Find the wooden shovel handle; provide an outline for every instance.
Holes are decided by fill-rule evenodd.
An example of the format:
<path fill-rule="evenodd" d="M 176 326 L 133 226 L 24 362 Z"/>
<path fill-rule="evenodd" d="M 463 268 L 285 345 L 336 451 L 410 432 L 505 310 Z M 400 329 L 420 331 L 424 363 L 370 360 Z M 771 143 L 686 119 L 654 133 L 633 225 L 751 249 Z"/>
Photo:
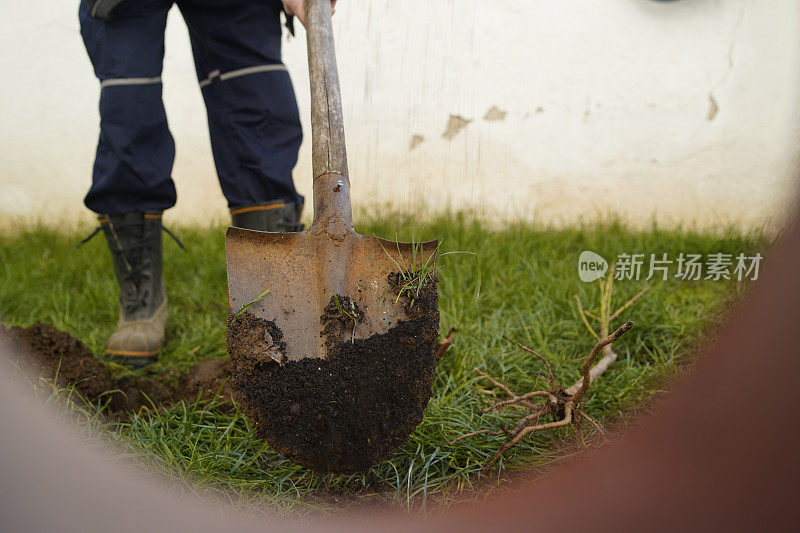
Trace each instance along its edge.
<path fill-rule="evenodd" d="M 350 184 L 348 172 L 341 98 L 332 27 L 330 0 L 305 0 L 308 57 L 310 74 L 311 98 L 314 217 L 312 228 L 317 227 L 330 233 L 352 232 L 353 224 L 350 197 Z"/>

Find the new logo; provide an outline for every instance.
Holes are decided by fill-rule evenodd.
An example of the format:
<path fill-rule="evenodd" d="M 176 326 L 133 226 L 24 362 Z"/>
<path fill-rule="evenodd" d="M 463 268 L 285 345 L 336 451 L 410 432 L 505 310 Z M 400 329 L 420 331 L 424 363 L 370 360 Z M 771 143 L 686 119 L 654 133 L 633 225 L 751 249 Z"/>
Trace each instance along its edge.
<path fill-rule="evenodd" d="M 596 253 L 591 251 L 584 251 L 579 255 L 578 268 L 579 278 L 584 282 L 592 282 L 604 276 L 608 270 L 609 264 L 603 257 Z"/>

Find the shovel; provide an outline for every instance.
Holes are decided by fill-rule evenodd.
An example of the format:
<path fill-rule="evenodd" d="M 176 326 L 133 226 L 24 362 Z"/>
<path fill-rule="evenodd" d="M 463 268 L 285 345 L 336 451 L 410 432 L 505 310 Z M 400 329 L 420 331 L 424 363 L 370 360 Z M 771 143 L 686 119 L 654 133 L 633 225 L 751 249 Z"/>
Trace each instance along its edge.
<path fill-rule="evenodd" d="M 386 458 L 406 440 L 420 422 L 431 393 L 439 319 L 436 281 L 437 241 L 401 243 L 355 233 L 353 225 L 341 101 L 332 30 L 329 0 L 307 0 L 307 39 L 311 86 L 314 220 L 306 232 L 280 234 L 229 227 L 226 238 L 229 308 L 227 342 L 237 399 L 259 435 L 291 461 L 320 472 L 359 472 Z"/>

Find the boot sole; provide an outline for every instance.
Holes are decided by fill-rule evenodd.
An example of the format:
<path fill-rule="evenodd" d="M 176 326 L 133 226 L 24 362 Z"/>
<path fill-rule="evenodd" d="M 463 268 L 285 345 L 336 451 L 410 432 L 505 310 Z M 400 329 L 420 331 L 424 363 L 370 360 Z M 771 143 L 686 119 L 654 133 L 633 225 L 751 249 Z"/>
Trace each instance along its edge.
<path fill-rule="evenodd" d="M 157 361 L 160 352 L 151 352 L 147 353 L 139 352 L 126 352 L 106 351 L 112 361 L 131 369 L 139 369 L 149 365 Z"/>

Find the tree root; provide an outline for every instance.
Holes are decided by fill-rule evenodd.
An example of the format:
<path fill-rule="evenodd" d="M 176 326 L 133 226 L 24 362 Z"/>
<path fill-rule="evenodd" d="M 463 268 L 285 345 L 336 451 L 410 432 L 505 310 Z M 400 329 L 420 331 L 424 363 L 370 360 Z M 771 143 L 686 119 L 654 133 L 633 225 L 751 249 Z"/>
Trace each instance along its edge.
<path fill-rule="evenodd" d="M 633 327 L 633 322 L 629 320 L 610 335 L 598 341 L 584 361 L 582 367 L 583 378 L 576 383 L 577 389 L 571 394 L 564 390 L 534 391 L 520 395 L 513 392 L 507 385 L 477 369 L 476 371 L 505 392 L 510 398 L 496 402 L 482 410 L 481 414 L 503 409 L 511 405 L 520 405 L 529 409 L 530 413 L 519 421 L 514 429 L 509 430 L 502 426 L 500 430 L 481 430 L 460 436 L 450 443 L 452 445 L 463 439 L 481 434 L 498 435 L 506 434 L 509 440 L 500 448 L 485 466 L 490 469 L 504 453 L 523 439 L 534 432 L 567 426 L 573 423 L 575 415 L 578 414 L 588 419 L 596 427 L 600 426 L 581 411 L 581 402 L 591 382 L 591 368 L 603 348 L 614 342 Z M 539 423 L 540 419 L 547 415 L 552 415 L 556 419 L 551 422 Z M 545 403 L 535 403 L 541 399 Z"/>
<path fill-rule="evenodd" d="M 479 435 L 505 435 L 508 439 L 486 464 L 484 468 L 491 468 L 507 451 L 526 437 L 540 431 L 555 429 L 575 424 L 582 418 L 604 435 L 602 427 L 582 410 L 582 402 L 591 384 L 604 373 L 617 358 L 617 354 L 611 349 L 611 345 L 634 326 L 633 320 L 626 322 L 614 331 L 609 333 L 610 322 L 631 306 L 649 290 L 649 285 L 613 313 L 610 308 L 614 271 L 613 266 L 606 280 L 601 280 L 601 304 L 599 314 L 595 315 L 584 310 L 577 296 L 578 313 L 587 328 L 598 341 L 583 361 L 581 368 L 582 377 L 567 389 L 559 388 L 550 364 L 545 358 L 530 348 L 517 344 L 519 348 L 533 355 L 545 363 L 548 375 L 545 379 L 551 390 L 536 390 L 523 394 L 517 394 L 506 384 L 477 368 L 476 372 L 502 391 L 507 398 L 497 401 L 481 410 L 481 414 L 502 410 L 510 406 L 521 407 L 528 410 L 528 414 L 520 419 L 512 430 L 501 424 L 499 429 L 483 429 L 462 435 L 450 442 L 451 446 L 462 440 Z M 590 317 L 599 322 L 600 336 L 595 332 L 589 321 Z M 552 421 L 542 422 L 543 417 L 552 416 Z M 602 359 L 596 361 L 602 352 Z"/>

